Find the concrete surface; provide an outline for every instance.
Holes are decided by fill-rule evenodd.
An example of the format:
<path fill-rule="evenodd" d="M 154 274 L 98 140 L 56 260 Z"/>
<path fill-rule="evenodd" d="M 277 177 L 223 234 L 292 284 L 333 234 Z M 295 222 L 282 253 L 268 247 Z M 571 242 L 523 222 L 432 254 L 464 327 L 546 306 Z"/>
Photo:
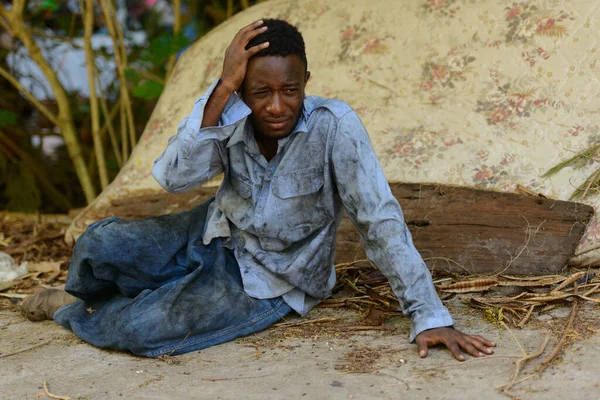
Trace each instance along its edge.
<path fill-rule="evenodd" d="M 186 355 L 158 360 L 137 357 L 122 353 L 97 349 L 81 341 L 70 332 L 50 321 L 35 323 L 24 320 L 13 306 L 4 300 L 0 309 L 0 399 L 33 399 L 44 391 L 42 385 L 46 381 L 50 393 L 75 399 L 403 399 L 507 399 L 496 387 L 508 382 L 522 353 L 512 333 L 529 354 L 538 349 L 546 334 L 552 337 L 542 357 L 549 354 L 565 326 L 570 309 L 560 308 L 532 321 L 526 329 L 500 330 L 484 320 L 480 311 L 469 308 L 456 299 L 448 303 L 459 329 L 483 335 L 499 343 L 494 356 L 458 363 L 443 349 L 434 349 L 426 360 L 419 359 L 415 347 L 408 342 L 407 321 L 399 316 L 388 322 L 397 332 L 375 331 L 330 330 L 335 323 L 274 328 L 247 338 Z M 542 373 L 534 371 L 542 358 L 530 361 L 519 375 L 519 379 L 532 375 L 530 379 L 516 385 L 511 391 L 513 396 L 524 399 L 600 399 L 600 346 L 600 312 L 595 305 L 585 304 L 580 309 L 563 356 Z M 347 310 L 317 309 L 303 319 L 338 318 L 342 321 L 356 319 L 358 315 Z"/>

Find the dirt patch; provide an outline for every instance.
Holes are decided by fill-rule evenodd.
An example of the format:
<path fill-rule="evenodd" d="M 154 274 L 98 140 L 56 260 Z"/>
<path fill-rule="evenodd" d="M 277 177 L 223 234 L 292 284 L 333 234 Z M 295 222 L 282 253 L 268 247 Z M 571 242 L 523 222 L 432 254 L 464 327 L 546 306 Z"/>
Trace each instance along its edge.
<path fill-rule="evenodd" d="M 341 360 L 334 366 L 335 370 L 351 373 L 371 373 L 377 370 L 377 364 L 383 353 L 390 347 L 386 346 L 380 346 L 376 348 L 366 347 L 358 347 L 353 349 L 346 353 L 343 359 Z"/>

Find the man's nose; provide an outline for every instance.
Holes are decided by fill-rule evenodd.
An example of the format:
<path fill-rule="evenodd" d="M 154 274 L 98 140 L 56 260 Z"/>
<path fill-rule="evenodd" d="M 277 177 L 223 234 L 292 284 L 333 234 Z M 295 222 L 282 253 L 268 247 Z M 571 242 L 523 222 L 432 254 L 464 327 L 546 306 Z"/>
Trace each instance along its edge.
<path fill-rule="evenodd" d="M 271 114 L 275 116 L 277 116 L 283 113 L 284 111 L 284 105 L 283 100 L 281 96 L 278 92 L 275 92 L 272 97 L 267 107 L 267 111 Z"/>

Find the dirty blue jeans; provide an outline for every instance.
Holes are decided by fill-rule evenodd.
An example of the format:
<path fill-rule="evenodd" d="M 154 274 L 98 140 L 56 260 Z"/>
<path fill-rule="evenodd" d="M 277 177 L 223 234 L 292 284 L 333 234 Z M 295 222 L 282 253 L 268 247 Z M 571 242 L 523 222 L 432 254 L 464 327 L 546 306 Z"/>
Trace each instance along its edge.
<path fill-rule="evenodd" d="M 265 299 L 252 298 L 244 292 L 238 264 L 231 250 L 224 248 L 221 239 L 215 239 L 207 246 L 201 242 L 208 206 L 212 199 L 193 210 L 181 213 L 132 221 L 111 217 L 90 225 L 75 245 L 65 290 L 81 300 L 60 308 L 55 314 L 54 319 L 84 340 L 98 347 L 129 351 L 137 355 L 156 357 L 166 354 L 174 355 L 198 350 L 262 330 L 284 317 L 292 310 L 281 298 Z"/>

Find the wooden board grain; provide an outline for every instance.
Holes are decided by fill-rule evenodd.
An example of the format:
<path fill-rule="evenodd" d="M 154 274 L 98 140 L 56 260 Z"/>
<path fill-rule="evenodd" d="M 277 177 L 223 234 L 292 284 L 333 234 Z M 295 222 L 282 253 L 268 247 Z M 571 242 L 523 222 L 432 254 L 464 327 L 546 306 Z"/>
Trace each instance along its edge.
<path fill-rule="evenodd" d="M 501 273 L 539 275 L 557 273 L 566 266 L 584 232 L 585 226 L 593 214 L 593 207 L 577 203 L 548 199 L 543 197 L 479 190 L 469 188 L 427 184 L 391 184 L 392 191 L 401 204 L 406 222 L 412 234 L 415 245 L 420 252 L 429 268 L 474 274 Z M 216 188 L 202 188 L 183 194 L 147 194 L 113 202 L 106 214 L 129 218 L 137 218 L 182 211 L 199 205 L 215 193 Z M 359 234 L 345 215 L 338 229 L 336 263 L 366 258 Z"/>
<path fill-rule="evenodd" d="M 587 223 L 593 214 L 593 207 L 577 203 L 548 199 L 541 196 L 531 196 L 440 185 L 392 184 L 392 191 L 402 206 L 406 222 L 413 236 L 413 241 L 431 270 L 438 269 L 475 274 L 500 273 L 539 275 L 556 273 L 566 266 L 581 238 Z M 365 257 L 362 246 L 357 249 L 356 244 L 361 238 L 348 219 L 344 218 L 338 230 L 338 262 L 344 262 Z"/>

